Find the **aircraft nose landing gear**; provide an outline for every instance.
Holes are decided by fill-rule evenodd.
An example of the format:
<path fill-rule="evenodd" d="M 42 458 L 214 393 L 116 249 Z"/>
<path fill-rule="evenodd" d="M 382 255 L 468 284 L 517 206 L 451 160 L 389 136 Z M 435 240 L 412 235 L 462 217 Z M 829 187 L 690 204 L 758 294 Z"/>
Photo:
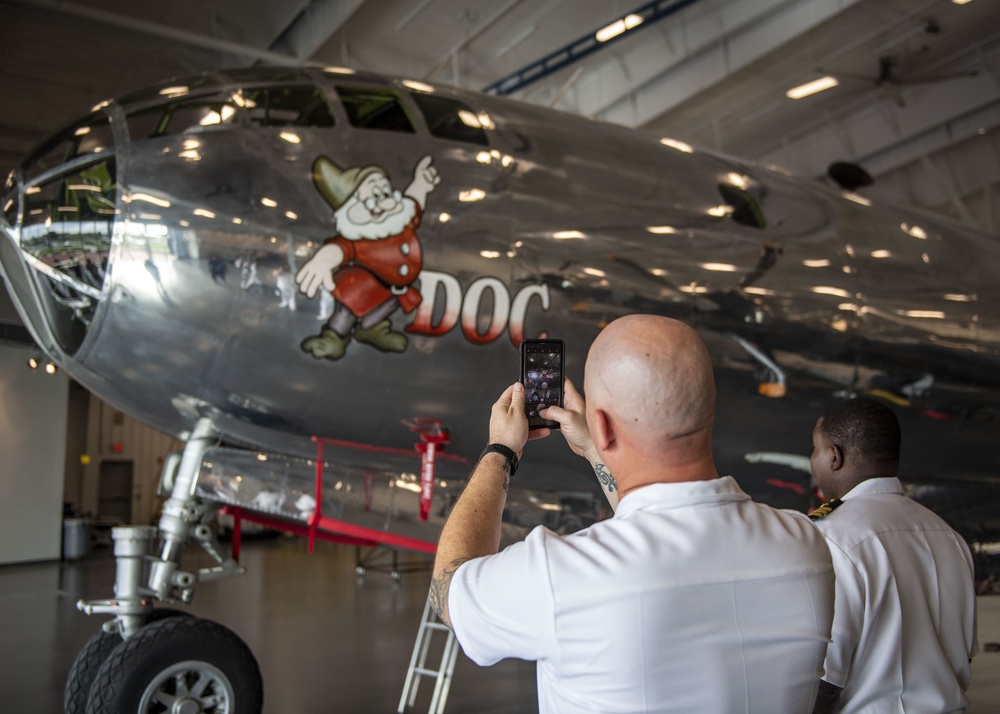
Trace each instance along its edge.
<path fill-rule="evenodd" d="M 121 714 L 125 712 L 143 714 L 235 714 L 239 712 L 259 712 L 263 705 L 262 681 L 258 665 L 248 647 L 232 632 L 220 624 L 195 617 L 173 617 L 149 624 L 116 648 L 97 672 L 86 714 Z"/>
<path fill-rule="evenodd" d="M 154 607 L 154 600 L 189 602 L 198 582 L 243 574 L 245 570 L 232 558 L 224 555 L 208 523 L 214 511 L 211 505 L 192 496 L 204 451 L 216 438 L 210 422 L 202 419 L 189 439 L 174 476 L 165 463 L 163 483 L 171 481 L 159 528 L 135 526 L 113 528 L 116 563 L 115 598 L 79 602 L 77 607 L 88 614 L 114 615 L 79 653 L 70 673 L 64 696 L 65 714 L 183 714 L 259 714 L 263 705 L 262 680 L 257 662 L 247 646 L 234 633 L 220 624 L 173 610 Z M 216 561 L 217 566 L 188 573 L 180 568 L 181 551 L 192 538 Z M 153 555 L 153 543 L 159 534 L 159 555 Z"/>

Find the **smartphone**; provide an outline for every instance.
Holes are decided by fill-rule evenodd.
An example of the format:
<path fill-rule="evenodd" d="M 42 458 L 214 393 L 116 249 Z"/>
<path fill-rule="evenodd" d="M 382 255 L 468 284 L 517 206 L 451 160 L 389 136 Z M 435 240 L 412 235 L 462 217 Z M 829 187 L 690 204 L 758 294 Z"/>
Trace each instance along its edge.
<path fill-rule="evenodd" d="M 563 406 L 564 360 L 564 341 L 556 339 L 525 339 L 520 346 L 520 380 L 525 388 L 525 412 L 529 425 L 529 429 L 546 428 L 559 429 L 559 423 L 543 419 L 537 412 L 548 406 Z"/>

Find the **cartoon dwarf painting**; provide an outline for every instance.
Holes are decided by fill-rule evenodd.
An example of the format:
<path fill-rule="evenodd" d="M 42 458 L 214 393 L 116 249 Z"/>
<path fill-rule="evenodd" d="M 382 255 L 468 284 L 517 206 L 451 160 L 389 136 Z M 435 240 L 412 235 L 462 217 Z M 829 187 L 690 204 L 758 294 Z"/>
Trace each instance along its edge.
<path fill-rule="evenodd" d="M 331 294 L 335 302 L 332 314 L 319 335 L 307 338 L 300 347 L 315 358 L 336 360 L 342 357 L 351 339 L 387 352 L 404 352 L 408 343 L 407 336 L 391 329 L 390 315 L 399 308 L 408 314 L 421 303 L 421 295 L 413 285 L 422 268 L 422 249 L 416 233 L 427 197 L 441 181 L 431 156 L 425 156 L 417 163 L 412 181 L 403 194 L 394 189 L 385 170 L 377 166 L 341 168 L 325 157 L 319 157 L 313 164 L 313 179 L 317 188 L 333 209 L 337 235 L 327 240 L 297 274 L 296 279 L 300 291 L 312 299 L 321 288 Z"/>

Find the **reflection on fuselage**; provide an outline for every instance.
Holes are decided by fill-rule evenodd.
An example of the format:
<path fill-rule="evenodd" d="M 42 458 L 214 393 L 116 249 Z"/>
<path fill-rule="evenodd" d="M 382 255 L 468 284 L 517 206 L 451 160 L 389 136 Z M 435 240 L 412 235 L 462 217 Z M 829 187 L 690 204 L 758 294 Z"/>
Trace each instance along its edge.
<path fill-rule="evenodd" d="M 994 277 L 1000 258 L 996 241 L 935 219 L 868 205 L 849 195 L 664 139 L 493 97 L 340 71 L 263 69 L 211 74 L 158 86 L 103 104 L 44 143 L 10 176 L 3 193 L 2 267 L 20 310 L 39 342 L 73 377 L 105 399 L 167 433 L 182 435 L 206 415 L 230 441 L 302 457 L 312 456 L 311 434 L 404 447 L 413 443 L 403 420 L 432 417 L 450 429 L 452 451 L 474 459 L 485 439 L 489 404 L 517 375 L 517 343 L 542 334 L 566 341 L 566 373 L 580 384 L 587 347 L 604 324 L 622 314 L 647 311 L 686 320 L 700 330 L 715 355 L 719 391 L 718 466 L 770 501 L 805 509 L 811 492 L 808 475 L 780 463 L 748 463 L 748 453 L 808 454 L 812 423 L 829 401 L 865 392 L 895 404 L 906 434 L 904 474 L 909 480 L 990 483 L 1000 472 L 996 442 L 1000 379 L 1000 298 Z M 558 438 L 533 444 L 519 476 L 542 488 L 587 489 L 588 476 Z M 381 229 L 408 191 L 420 212 L 393 233 Z M 302 286 L 303 268 L 328 259 L 312 296 Z M 981 513 L 956 515 L 985 532 L 999 525 Z M 322 156 L 334 167 L 321 185 L 314 166 Z M 341 215 L 355 215 L 360 232 L 352 238 Z"/>

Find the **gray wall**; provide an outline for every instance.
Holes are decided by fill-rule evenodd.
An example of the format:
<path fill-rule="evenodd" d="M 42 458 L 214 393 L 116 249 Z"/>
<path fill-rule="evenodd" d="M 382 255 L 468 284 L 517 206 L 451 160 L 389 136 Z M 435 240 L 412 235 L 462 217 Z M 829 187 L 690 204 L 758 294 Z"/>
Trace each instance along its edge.
<path fill-rule="evenodd" d="M 0 343 L 0 564 L 16 562 L 59 558 L 61 554 L 62 516 L 69 378 L 62 373 L 48 375 L 43 369 L 31 370 L 27 365 L 28 358 L 38 353 L 30 348 Z"/>

